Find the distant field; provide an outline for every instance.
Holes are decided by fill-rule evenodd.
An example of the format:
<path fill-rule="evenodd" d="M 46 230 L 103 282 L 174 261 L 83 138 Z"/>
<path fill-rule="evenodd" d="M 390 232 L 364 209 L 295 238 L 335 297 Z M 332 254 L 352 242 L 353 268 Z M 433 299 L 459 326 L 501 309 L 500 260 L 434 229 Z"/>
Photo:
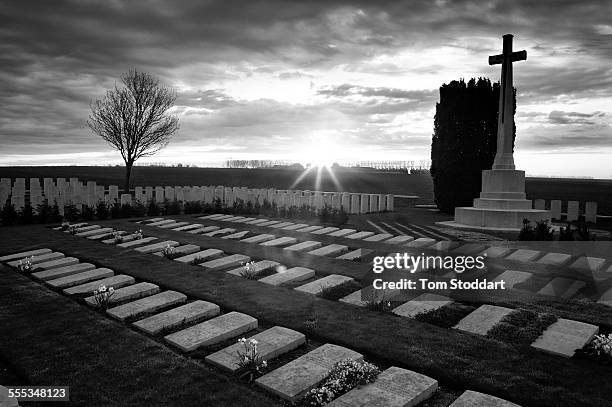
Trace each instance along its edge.
<path fill-rule="evenodd" d="M 311 171 L 296 184 L 303 172 L 295 169 L 241 169 L 207 168 L 143 167 L 134 167 L 133 172 L 132 185 L 145 186 L 164 186 L 215 185 L 258 187 L 274 187 L 280 189 L 316 189 L 317 171 Z M 403 173 L 392 173 L 367 169 L 341 168 L 334 170 L 337 186 L 327 171 L 321 171 L 320 190 L 333 191 L 388 193 L 403 195 L 418 195 L 421 203 L 433 203 L 433 185 L 430 175 L 410 175 Z M 528 178 L 526 182 L 526 190 L 528 199 L 552 199 L 590 201 L 597 201 L 600 213 L 612 215 L 612 180 L 592 180 L 549 178 Z M 86 167 L 68 166 L 66 167 L 0 167 L 0 176 L 13 178 L 20 177 L 53 177 L 78 177 L 82 180 L 93 180 L 102 185 L 123 185 L 124 167 Z"/>

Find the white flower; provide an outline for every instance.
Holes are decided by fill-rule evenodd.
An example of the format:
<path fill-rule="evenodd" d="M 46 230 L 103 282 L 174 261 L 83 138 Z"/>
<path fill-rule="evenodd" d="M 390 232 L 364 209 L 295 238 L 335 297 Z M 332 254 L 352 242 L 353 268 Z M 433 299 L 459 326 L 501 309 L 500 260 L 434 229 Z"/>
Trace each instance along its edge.
<path fill-rule="evenodd" d="M 258 341 L 254 339 L 250 339 L 249 342 L 252 345 L 257 345 L 258 343 Z"/>

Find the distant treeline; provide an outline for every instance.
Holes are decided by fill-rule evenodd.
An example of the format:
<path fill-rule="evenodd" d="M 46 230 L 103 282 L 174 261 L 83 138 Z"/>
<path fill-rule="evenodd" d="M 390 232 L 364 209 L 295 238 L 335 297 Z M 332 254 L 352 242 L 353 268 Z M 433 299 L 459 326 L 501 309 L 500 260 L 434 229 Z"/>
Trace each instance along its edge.
<path fill-rule="evenodd" d="M 422 160 L 418 161 L 361 161 L 334 163 L 332 167 L 359 168 L 370 168 L 380 170 L 384 170 L 403 171 L 411 173 L 423 173 L 428 172 L 431 165 L 430 160 Z M 225 168 L 296 168 L 303 169 L 310 166 L 285 160 L 225 160 Z"/>

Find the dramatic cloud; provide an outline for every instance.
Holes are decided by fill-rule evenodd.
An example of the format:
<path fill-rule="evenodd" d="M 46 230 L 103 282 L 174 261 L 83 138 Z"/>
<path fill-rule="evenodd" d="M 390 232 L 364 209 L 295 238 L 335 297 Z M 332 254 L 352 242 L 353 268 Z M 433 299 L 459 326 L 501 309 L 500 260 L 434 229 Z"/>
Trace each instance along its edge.
<path fill-rule="evenodd" d="M 121 73 L 133 68 L 150 72 L 177 90 L 178 98 L 173 112 L 180 117 L 181 130 L 169 147 L 149 161 L 186 162 L 200 165 L 232 158 L 308 159 L 309 152 L 316 154 L 317 145 L 332 148 L 338 160 L 398 159 L 415 161 L 428 157 L 439 85 L 457 79 L 484 76 L 498 80 L 500 66 L 488 67 L 487 57 L 501 51 L 501 34 L 515 33 L 515 48 L 528 50 L 528 61 L 515 64 L 515 79 L 518 90 L 517 159 L 528 172 L 545 168 L 552 175 L 612 175 L 612 119 L 609 113 L 612 102 L 612 30 L 609 19 L 612 5 L 608 0 L 584 2 L 576 0 L 415 1 L 265 0 L 241 1 L 77 0 L 0 2 L 0 165 L 62 163 L 118 162 L 120 158 L 90 132 L 86 125 L 90 102 L 114 86 Z M 596 157 L 597 166 L 585 174 L 573 174 L 571 164 L 551 160 L 538 168 L 522 157 L 539 153 L 543 160 L 553 154 L 577 151 Z"/>

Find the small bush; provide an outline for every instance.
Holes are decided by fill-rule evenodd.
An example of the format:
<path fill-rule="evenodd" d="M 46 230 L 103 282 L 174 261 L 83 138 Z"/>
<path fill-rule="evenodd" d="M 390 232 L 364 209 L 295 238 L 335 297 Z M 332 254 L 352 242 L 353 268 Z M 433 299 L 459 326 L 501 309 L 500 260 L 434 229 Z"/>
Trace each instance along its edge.
<path fill-rule="evenodd" d="M 350 281 L 334 286 L 328 286 L 322 287 L 318 295 L 323 298 L 334 301 L 344 297 L 349 294 L 355 291 L 355 284 Z"/>
<path fill-rule="evenodd" d="M 38 205 L 36 210 L 37 212 L 37 221 L 40 223 L 47 223 L 58 222 L 62 218 L 59 214 L 59 208 L 55 206 L 50 206 L 46 199 L 43 203 Z M 57 209 L 57 215 L 55 212 L 56 207 Z"/>
<path fill-rule="evenodd" d="M 116 202 L 111 204 L 110 211 L 111 216 L 113 219 L 117 219 L 121 218 L 122 213 L 121 206 L 119 203 Z"/>
<path fill-rule="evenodd" d="M 71 222 L 76 221 L 78 220 L 80 216 L 80 212 L 76 205 L 72 204 L 69 204 L 64 206 L 64 217 L 67 221 Z"/>
<path fill-rule="evenodd" d="M 164 202 L 163 215 L 179 215 L 181 211 L 180 203 L 176 200 L 170 201 L 167 198 Z"/>
<path fill-rule="evenodd" d="M 94 208 L 87 205 L 84 205 L 82 209 L 81 216 L 82 220 L 89 221 L 93 219 L 94 217 L 95 212 Z"/>
<path fill-rule="evenodd" d="M 105 201 L 101 200 L 97 202 L 95 212 L 96 210 L 96 216 L 101 220 L 105 220 L 109 218 L 111 214 L 110 211 L 108 204 Z"/>
<path fill-rule="evenodd" d="M 146 216 L 147 210 L 147 208 L 144 203 L 143 203 L 139 201 L 134 201 L 130 206 L 130 216 L 138 217 L 142 217 Z"/>
<path fill-rule="evenodd" d="M 98 310 L 102 311 L 106 311 L 110 304 L 111 297 L 114 295 L 114 291 L 113 287 L 109 287 L 107 290 L 107 286 L 101 285 L 98 290 L 94 290 L 93 294 L 94 305 Z"/>
<path fill-rule="evenodd" d="M 19 223 L 24 224 L 29 224 L 33 223 L 35 218 L 33 210 L 31 206 L 29 205 L 25 205 L 19 212 L 18 217 Z"/>
<path fill-rule="evenodd" d="M 188 201 L 190 202 L 185 202 L 184 206 L 184 210 L 185 214 L 197 214 L 202 213 L 202 205 L 200 201 Z"/>
<path fill-rule="evenodd" d="M 583 349 L 576 351 L 576 356 L 593 360 L 594 360 L 602 364 L 612 366 L 612 333 L 607 335 L 601 334 L 594 337 L 591 342 L 586 345 Z"/>
<path fill-rule="evenodd" d="M 530 221 L 524 218 L 523 222 L 523 226 L 519 234 L 518 241 L 553 241 L 553 233 L 551 225 L 546 220 L 536 221 L 535 227 L 531 225 Z"/>
<path fill-rule="evenodd" d="M 19 215 L 15 209 L 14 205 L 7 200 L 7 201 L 2 209 L 1 214 L 2 220 L 2 224 L 6 226 L 14 225 L 18 223 Z"/>
<path fill-rule="evenodd" d="M 253 280 L 257 279 L 258 275 L 258 272 L 257 267 L 254 261 L 250 261 L 252 262 L 248 262 L 242 266 L 242 270 L 240 271 L 240 275 L 244 278 L 248 279 Z"/>
<path fill-rule="evenodd" d="M 158 216 L 160 213 L 160 209 L 155 200 L 152 199 L 148 201 L 147 208 L 147 216 Z"/>

